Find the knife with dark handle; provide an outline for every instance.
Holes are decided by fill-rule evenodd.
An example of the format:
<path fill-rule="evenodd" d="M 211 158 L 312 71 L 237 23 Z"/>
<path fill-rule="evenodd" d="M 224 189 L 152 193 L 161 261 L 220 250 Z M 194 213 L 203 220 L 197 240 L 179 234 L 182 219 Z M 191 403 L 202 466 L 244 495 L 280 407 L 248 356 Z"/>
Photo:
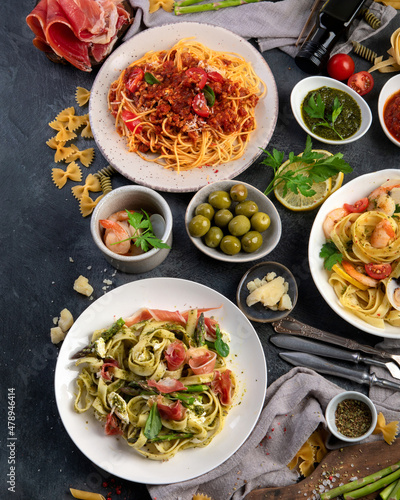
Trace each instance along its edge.
<path fill-rule="evenodd" d="M 362 356 L 358 351 L 350 351 L 303 338 L 292 335 L 284 334 L 277 334 L 270 337 L 270 341 L 275 345 L 281 348 L 309 353 L 356 363 L 364 363 L 370 365 L 379 366 L 389 370 L 390 374 L 396 379 L 400 379 L 400 369 L 394 362 L 386 362 Z"/>
<path fill-rule="evenodd" d="M 311 354 L 299 352 L 284 352 L 279 354 L 280 357 L 294 366 L 299 366 L 309 368 L 321 373 L 348 379 L 361 384 L 367 384 L 370 386 L 377 386 L 398 391 L 400 391 L 400 383 L 397 383 L 379 378 L 373 373 L 371 374 L 366 371 L 338 366 L 322 358 Z"/>
<path fill-rule="evenodd" d="M 334 344 L 352 350 L 360 351 L 364 353 L 393 361 L 400 367 L 400 355 L 395 355 L 379 349 L 374 348 L 340 336 L 318 329 L 303 323 L 289 316 L 273 323 L 272 324 L 276 332 L 302 336 Z"/>

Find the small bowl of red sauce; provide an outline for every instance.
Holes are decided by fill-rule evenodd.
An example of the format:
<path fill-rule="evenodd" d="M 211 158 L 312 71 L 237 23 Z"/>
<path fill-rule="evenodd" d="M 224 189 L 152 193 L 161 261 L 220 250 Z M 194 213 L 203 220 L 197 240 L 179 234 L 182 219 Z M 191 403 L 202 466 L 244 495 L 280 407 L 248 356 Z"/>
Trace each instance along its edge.
<path fill-rule="evenodd" d="M 388 80 L 386 84 L 383 87 L 380 93 L 378 103 L 378 112 L 381 125 L 383 130 L 388 138 L 396 145 L 400 147 L 400 75 L 396 75 Z"/>

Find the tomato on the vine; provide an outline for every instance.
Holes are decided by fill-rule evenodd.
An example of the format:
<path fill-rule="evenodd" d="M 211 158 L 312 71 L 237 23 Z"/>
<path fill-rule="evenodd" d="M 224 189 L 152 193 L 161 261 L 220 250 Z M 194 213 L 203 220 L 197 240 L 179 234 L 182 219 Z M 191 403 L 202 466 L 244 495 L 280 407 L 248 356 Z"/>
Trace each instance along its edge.
<path fill-rule="evenodd" d="M 363 212 L 367 209 L 369 202 L 368 197 L 367 199 L 366 197 L 359 200 L 352 205 L 345 203 L 343 206 L 348 212 L 353 213 L 359 213 Z"/>
<path fill-rule="evenodd" d="M 366 94 L 371 91 L 374 85 L 374 81 L 372 76 L 369 72 L 365 71 L 361 71 L 350 76 L 347 84 L 351 88 L 361 96 Z"/>
<path fill-rule="evenodd" d="M 369 276 L 375 279 L 379 280 L 384 279 L 390 275 L 392 271 L 392 266 L 388 263 L 381 264 L 377 264 L 369 263 L 370 264 L 365 264 L 365 270 Z"/>
<path fill-rule="evenodd" d="M 338 53 L 331 57 L 328 62 L 327 67 L 327 71 L 330 77 L 340 81 L 346 80 L 354 73 L 355 65 L 354 61 L 348 54 Z"/>

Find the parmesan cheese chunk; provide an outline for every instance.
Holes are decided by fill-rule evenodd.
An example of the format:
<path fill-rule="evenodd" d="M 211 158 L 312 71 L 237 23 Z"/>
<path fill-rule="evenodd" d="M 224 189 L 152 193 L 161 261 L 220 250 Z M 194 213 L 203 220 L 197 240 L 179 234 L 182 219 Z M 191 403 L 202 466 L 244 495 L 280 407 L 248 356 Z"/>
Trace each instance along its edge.
<path fill-rule="evenodd" d="M 67 332 L 71 327 L 72 326 L 74 321 L 73 317 L 71 313 L 68 309 L 64 308 L 60 313 L 60 317 L 58 321 L 58 325 L 62 330 L 63 332 Z"/>
<path fill-rule="evenodd" d="M 280 277 L 277 277 L 272 280 L 266 282 L 256 289 L 247 297 L 246 301 L 248 306 L 251 306 L 260 301 L 264 306 L 268 307 L 272 307 L 276 305 L 284 294 L 285 292 L 284 282 L 284 278 Z"/>
<path fill-rule="evenodd" d="M 54 327 L 50 329 L 51 340 L 53 344 L 57 344 L 64 340 L 65 336 L 66 336 L 66 332 L 65 332 L 58 326 L 56 327 Z"/>
<path fill-rule="evenodd" d="M 87 296 L 91 296 L 93 292 L 93 288 L 89 283 L 87 278 L 81 275 L 75 280 L 74 285 L 74 290 L 82 294 Z"/>
<path fill-rule="evenodd" d="M 260 302 L 267 308 L 274 311 L 280 310 L 280 311 L 292 309 L 292 303 L 289 295 L 288 294 L 289 284 L 285 281 L 283 277 L 277 276 L 275 272 L 268 273 L 261 281 L 258 277 L 246 284 L 249 292 L 246 302 L 249 307 L 259 302 Z"/>

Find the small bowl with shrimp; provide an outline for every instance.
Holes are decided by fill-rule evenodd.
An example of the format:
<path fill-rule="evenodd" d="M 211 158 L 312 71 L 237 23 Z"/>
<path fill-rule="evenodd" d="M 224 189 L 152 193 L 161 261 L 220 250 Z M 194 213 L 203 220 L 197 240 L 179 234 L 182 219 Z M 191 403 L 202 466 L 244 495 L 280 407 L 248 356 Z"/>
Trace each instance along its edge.
<path fill-rule="evenodd" d="M 147 187 L 135 185 L 129 185 L 113 190 L 100 200 L 93 213 L 90 226 L 93 239 L 96 245 L 110 264 L 120 271 L 128 273 L 144 273 L 153 269 L 162 263 L 169 254 L 172 243 L 172 232 L 173 220 L 172 213 L 167 203 L 159 193 Z"/>

